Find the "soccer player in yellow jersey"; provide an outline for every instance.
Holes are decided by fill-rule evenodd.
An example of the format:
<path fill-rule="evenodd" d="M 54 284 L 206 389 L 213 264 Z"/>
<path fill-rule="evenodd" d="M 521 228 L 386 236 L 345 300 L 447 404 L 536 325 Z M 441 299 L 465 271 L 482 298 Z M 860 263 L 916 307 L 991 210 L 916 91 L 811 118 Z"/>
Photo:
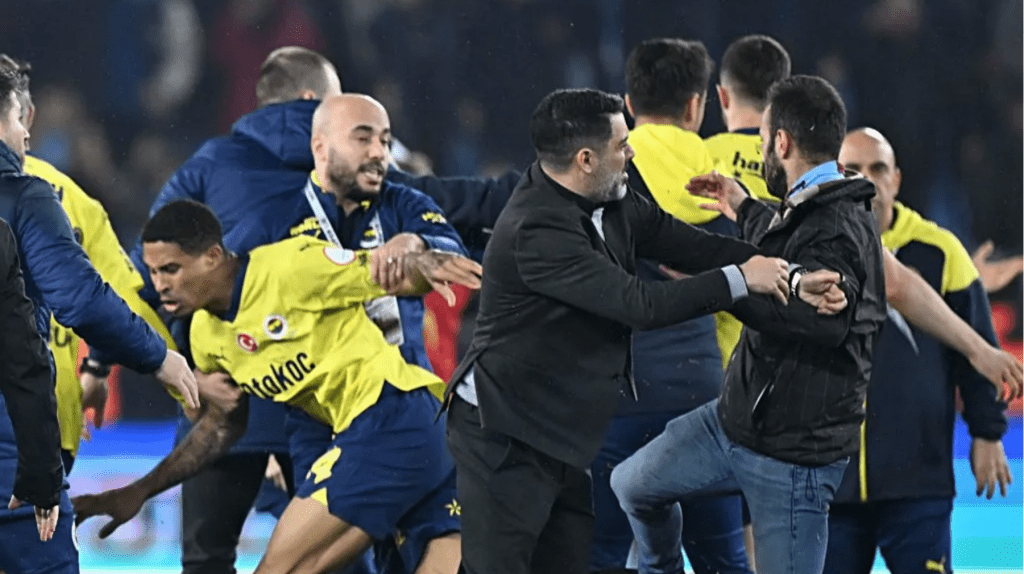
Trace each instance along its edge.
<path fill-rule="evenodd" d="M 347 250 L 315 238 L 300 236 L 254 249 L 248 255 L 236 256 L 223 247 L 219 222 L 207 207 L 192 201 L 175 201 L 157 212 L 142 231 L 144 258 L 165 309 L 178 317 L 192 313 L 191 342 L 196 368 L 203 373 L 204 409 L 189 435 L 152 472 L 127 487 L 74 500 L 80 520 L 102 513 L 115 518 L 100 531 L 103 537 L 136 514 L 145 500 L 182 481 L 222 454 L 246 427 L 248 394 L 296 406 L 334 429 L 333 445 L 319 459 L 282 516 L 256 572 L 326 572 L 362 554 L 374 542 L 394 537 L 408 572 L 455 572 L 459 562 L 459 504 L 455 493 L 454 466 L 444 445 L 444 420 L 434 421 L 440 404 L 427 387 L 440 381 L 434 374 L 406 362 L 366 315 L 363 302 L 389 294 L 371 279 L 380 253 Z M 389 292 L 394 295 L 424 294 L 432 286 L 451 300 L 450 281 L 478 289 L 480 265 L 456 254 L 425 250 L 400 257 L 400 280 Z"/>
<path fill-rule="evenodd" d="M 77 240 L 100 275 L 128 305 L 137 314 L 159 333 L 171 349 L 175 348 L 172 338 L 157 314 L 138 294 L 143 285 L 143 280 L 120 245 L 102 205 L 88 195 L 69 177 L 42 159 L 26 154 L 23 170 L 27 174 L 41 178 L 53 186 L 67 215 Z M 83 408 L 93 408 L 95 412 L 94 422 L 97 427 L 102 426 L 107 394 L 107 376 L 111 367 L 86 358 L 79 380 L 78 365 L 79 337 L 72 330 L 61 325 L 51 318 L 51 335 L 49 344 L 56 370 L 56 392 L 63 464 L 66 473 L 70 473 L 83 431 Z M 22 122 L 30 131 L 35 111 L 28 85 L 30 66 L 0 53 L 0 68 L 18 74 L 22 83 L 18 92 L 22 107 Z"/>

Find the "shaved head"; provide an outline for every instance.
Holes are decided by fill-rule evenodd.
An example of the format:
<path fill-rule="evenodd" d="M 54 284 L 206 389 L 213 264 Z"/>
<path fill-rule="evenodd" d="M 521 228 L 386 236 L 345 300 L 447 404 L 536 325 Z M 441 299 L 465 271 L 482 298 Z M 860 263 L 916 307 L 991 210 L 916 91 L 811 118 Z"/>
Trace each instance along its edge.
<path fill-rule="evenodd" d="M 884 232 L 892 226 L 894 214 L 894 206 L 901 182 L 901 173 L 896 164 L 894 150 L 891 143 L 877 130 L 868 126 L 849 131 L 843 142 L 839 157 L 839 161 L 845 168 L 862 174 L 875 185 L 876 194 L 872 201 L 872 205 L 880 231 Z"/>
<path fill-rule="evenodd" d="M 318 177 L 325 191 L 334 194 L 340 205 L 375 198 L 379 193 L 387 167 L 390 162 L 391 129 L 387 112 L 381 104 L 368 96 L 356 94 L 343 94 L 325 98 L 315 111 L 312 122 L 311 148 L 313 153 Z"/>

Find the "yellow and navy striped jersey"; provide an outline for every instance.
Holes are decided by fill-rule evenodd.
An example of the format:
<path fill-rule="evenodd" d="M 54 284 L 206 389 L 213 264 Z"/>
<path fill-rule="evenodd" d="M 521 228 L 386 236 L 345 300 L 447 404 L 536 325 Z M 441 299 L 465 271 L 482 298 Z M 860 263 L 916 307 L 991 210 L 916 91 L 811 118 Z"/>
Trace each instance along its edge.
<path fill-rule="evenodd" d="M 298 236 L 252 250 L 236 284 L 234 316 L 219 317 L 203 309 L 194 314 L 190 334 L 194 363 L 203 372 L 226 371 L 244 392 L 301 408 L 339 433 L 347 428 L 351 421 L 377 401 L 385 381 L 404 391 L 443 383 L 433 374 L 404 360 L 397 347 L 387 344 L 379 328 L 368 318 L 362 303 L 387 294 L 370 277 L 368 252 L 348 250 L 309 236 Z"/>
<path fill-rule="evenodd" d="M 156 313 L 138 294 L 143 285 L 143 280 L 119 243 L 104 208 L 98 201 L 90 197 L 69 177 L 45 161 L 32 156 L 25 156 L 24 171 L 28 174 L 43 179 L 53 186 L 67 215 L 76 237 L 99 274 L 130 307 L 161 335 L 171 349 L 175 348 L 170 334 Z M 59 324 L 51 318 L 51 331 L 50 346 L 56 369 L 56 394 L 63 449 L 77 454 L 82 423 L 82 391 L 77 374 L 78 354 L 80 338 L 69 329 Z"/>
<path fill-rule="evenodd" d="M 764 177 L 763 170 L 762 139 L 756 129 L 746 129 L 733 132 L 720 133 L 705 140 L 707 149 L 713 160 L 715 170 L 724 175 L 736 178 L 744 184 L 755 198 L 773 201 L 779 200 L 769 193 Z"/>

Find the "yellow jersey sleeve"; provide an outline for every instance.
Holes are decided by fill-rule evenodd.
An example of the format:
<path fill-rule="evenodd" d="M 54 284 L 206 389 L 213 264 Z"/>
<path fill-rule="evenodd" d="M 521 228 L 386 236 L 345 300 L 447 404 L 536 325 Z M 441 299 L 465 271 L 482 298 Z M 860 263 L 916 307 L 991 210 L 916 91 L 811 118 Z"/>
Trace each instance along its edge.
<path fill-rule="evenodd" d="M 371 279 L 369 267 L 370 256 L 368 251 L 352 251 L 312 237 L 301 236 L 287 240 L 297 245 L 290 260 L 282 261 L 278 264 L 287 267 L 287 272 L 276 275 L 289 283 L 281 289 L 287 289 L 294 304 L 308 310 L 330 309 L 351 306 L 384 296 L 386 292 Z"/>

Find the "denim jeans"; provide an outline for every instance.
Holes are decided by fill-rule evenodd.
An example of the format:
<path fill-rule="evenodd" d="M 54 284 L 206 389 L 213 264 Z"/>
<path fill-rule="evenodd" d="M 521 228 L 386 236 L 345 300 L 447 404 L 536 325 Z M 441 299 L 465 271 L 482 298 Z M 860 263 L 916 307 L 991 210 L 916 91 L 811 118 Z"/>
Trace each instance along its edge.
<path fill-rule="evenodd" d="M 611 421 L 604 444 L 591 466 L 594 492 L 595 529 L 590 558 L 590 572 L 626 568 L 634 536 L 628 519 L 611 489 L 610 474 L 616 466 L 663 432 L 667 424 L 684 413 L 677 411 L 618 416 Z M 737 494 L 695 498 L 681 502 L 683 518 L 682 546 L 695 574 L 751 574 L 744 545 L 742 498 Z"/>
<path fill-rule="evenodd" d="M 670 422 L 663 433 L 616 467 L 611 476 L 612 488 L 629 519 L 637 542 L 639 570 L 642 574 L 674 574 L 682 572 L 683 564 L 679 543 L 682 523 L 679 501 L 692 497 L 741 490 L 746 497 L 753 525 L 756 551 L 756 569 L 759 574 L 820 574 L 823 568 L 828 534 L 828 507 L 841 480 L 848 458 L 820 467 L 808 467 L 785 462 L 753 452 L 729 440 L 724 433 L 717 414 L 718 401 L 715 400 Z"/>

